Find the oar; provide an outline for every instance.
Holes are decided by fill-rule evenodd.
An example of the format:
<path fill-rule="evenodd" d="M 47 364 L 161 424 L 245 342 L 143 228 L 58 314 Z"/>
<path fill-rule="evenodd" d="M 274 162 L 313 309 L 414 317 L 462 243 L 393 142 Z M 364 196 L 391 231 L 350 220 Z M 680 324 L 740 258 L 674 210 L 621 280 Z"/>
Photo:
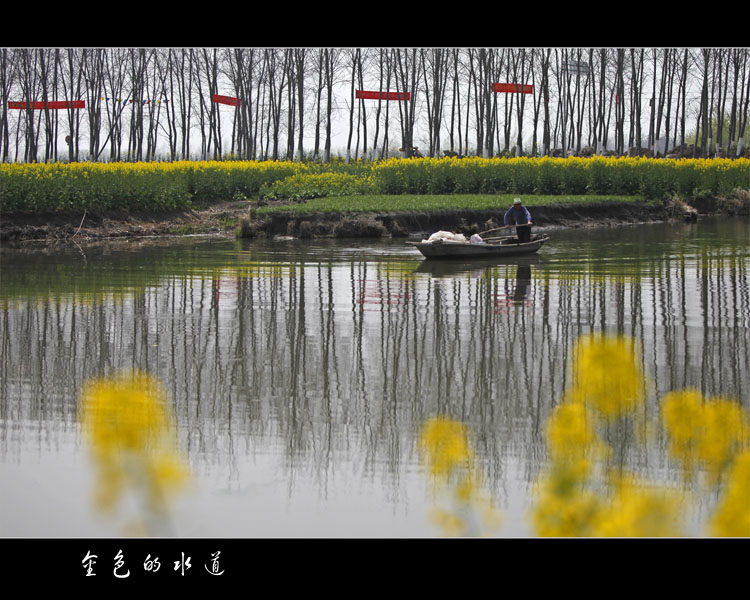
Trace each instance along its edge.
<path fill-rule="evenodd" d="M 484 234 L 503 229 L 509 228 L 512 226 L 510 225 L 506 225 L 501 227 L 500 227 L 484 231 L 477 234 L 478 235 L 484 235 Z"/>
<path fill-rule="evenodd" d="M 503 229 L 512 228 L 514 225 L 506 225 L 504 226 L 484 231 L 479 233 L 480 236 L 491 232 L 496 231 Z M 514 226 L 518 227 L 529 226 L 533 225 L 533 223 L 527 223 L 525 224 L 520 224 Z"/>

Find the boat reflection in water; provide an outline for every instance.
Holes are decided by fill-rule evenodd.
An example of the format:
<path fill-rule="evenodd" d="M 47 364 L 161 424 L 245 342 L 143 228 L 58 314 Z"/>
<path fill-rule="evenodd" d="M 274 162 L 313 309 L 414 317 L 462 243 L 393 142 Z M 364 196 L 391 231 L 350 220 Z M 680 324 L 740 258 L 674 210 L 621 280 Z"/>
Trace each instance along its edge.
<path fill-rule="evenodd" d="M 466 277 L 494 279 L 502 283 L 494 293 L 494 305 L 496 314 L 515 306 L 529 306 L 533 305 L 532 282 L 532 265 L 537 269 L 543 269 L 544 261 L 538 254 L 529 256 L 501 258 L 461 260 L 453 259 L 421 261 L 414 273 L 429 274 L 436 279 L 445 279 Z"/>
<path fill-rule="evenodd" d="M 463 258 L 455 258 L 436 261 L 420 261 L 414 273 L 428 273 L 436 277 L 449 277 L 460 276 L 467 273 L 474 277 L 484 274 L 489 274 L 493 268 L 501 268 L 505 270 L 509 267 L 515 267 L 519 270 L 523 278 L 530 279 L 531 265 L 544 266 L 544 259 L 538 255 L 530 255 L 528 256 L 480 258 L 467 259 Z"/>

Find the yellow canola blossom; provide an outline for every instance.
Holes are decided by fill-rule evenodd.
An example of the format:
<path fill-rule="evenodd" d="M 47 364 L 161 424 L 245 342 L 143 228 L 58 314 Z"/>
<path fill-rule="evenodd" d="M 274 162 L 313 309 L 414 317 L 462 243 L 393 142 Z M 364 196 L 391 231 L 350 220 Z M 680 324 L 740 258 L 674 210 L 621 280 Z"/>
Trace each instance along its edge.
<path fill-rule="evenodd" d="M 697 440 L 703 427 L 703 396 L 698 390 L 687 389 L 668 393 L 662 400 L 662 422 L 668 434 L 668 449 L 670 454 L 681 461 L 686 473 L 686 478 L 691 478 L 694 468 Z"/>
<path fill-rule="evenodd" d="M 735 402 L 721 397 L 712 399 L 704 405 L 705 425 L 702 436 L 698 444 L 698 457 L 707 465 L 712 481 L 717 481 L 719 476 L 735 454 L 745 443 L 747 431 L 747 426 L 741 406 Z"/>
<path fill-rule="evenodd" d="M 430 518 L 444 536 L 478 536 L 485 535 L 498 528 L 501 522 L 501 513 L 495 508 L 492 496 L 482 490 L 477 475 L 474 463 L 474 454 L 469 443 L 469 428 L 461 422 L 440 416 L 427 420 L 422 427 L 419 438 L 419 448 L 433 483 L 443 484 L 449 492 L 448 500 L 449 508 L 436 507 L 431 511 Z"/>
<path fill-rule="evenodd" d="M 710 524 L 712 535 L 720 537 L 750 537 L 750 450 L 747 450 L 736 456 L 729 470 L 727 482 L 721 502 L 713 516 Z"/>
<path fill-rule="evenodd" d="M 612 500 L 599 513 L 593 523 L 593 534 L 599 537 L 674 537 L 682 535 L 680 524 L 680 510 L 679 499 L 672 493 L 663 489 L 649 488 L 646 482 L 621 479 L 615 485 L 616 490 Z"/>
<path fill-rule="evenodd" d="M 628 415 L 641 404 L 644 398 L 644 376 L 636 360 L 635 343 L 629 338 L 622 336 L 606 336 L 589 335 L 580 337 L 574 349 L 574 359 L 572 372 L 574 384 L 567 394 L 569 400 L 581 402 L 597 410 L 603 417 L 610 419 Z"/>
<path fill-rule="evenodd" d="M 574 402 L 565 402 L 555 408 L 548 420 L 546 426 L 546 437 L 549 451 L 555 459 L 567 457 L 578 458 L 584 456 L 592 449 L 599 446 L 599 442 L 592 419 L 585 407 L 582 403 Z"/>
<path fill-rule="evenodd" d="M 434 507 L 430 513 L 430 517 L 434 524 L 440 529 L 443 536 L 450 537 L 473 537 L 486 535 L 500 527 L 502 520 L 501 512 L 495 507 L 492 497 L 480 489 L 478 483 L 472 475 L 465 475 L 455 486 L 452 491 L 450 510 L 443 507 Z"/>
<path fill-rule="evenodd" d="M 537 536 L 544 537 L 589 537 L 594 535 L 593 524 L 602 509 L 600 497 L 587 489 L 569 489 L 567 493 L 561 493 L 559 476 L 553 474 L 548 480 L 544 481 L 535 506 L 531 514 L 531 524 Z"/>
<path fill-rule="evenodd" d="M 633 340 L 620 336 L 589 336 L 581 336 L 575 347 L 572 371 L 573 386 L 566 391 L 563 403 L 556 407 L 547 421 L 546 438 L 550 459 L 550 467 L 540 480 L 537 502 L 531 513 L 531 523 L 537 535 L 544 537 L 655 537 L 680 535 L 678 523 L 679 507 L 676 498 L 665 490 L 651 488 L 644 482 L 627 480 L 618 476 L 599 480 L 595 476 L 595 466 L 602 463 L 612 449 L 597 436 L 597 427 L 611 419 L 629 414 L 643 402 L 644 377 L 636 360 Z"/>
<path fill-rule="evenodd" d="M 670 454 L 681 462 L 686 472 L 686 477 L 691 478 L 697 465 L 703 465 L 707 469 L 710 485 L 716 484 L 722 472 L 735 454 L 748 445 L 748 429 L 747 419 L 740 405 L 733 401 L 719 397 L 707 400 L 697 389 L 687 389 L 669 393 L 662 399 L 662 421 L 669 437 L 668 446 Z"/>
<path fill-rule="evenodd" d="M 102 509 L 113 509 L 127 490 L 142 494 L 150 510 L 156 513 L 165 513 L 168 496 L 187 482 L 188 472 L 174 446 L 174 433 L 166 401 L 166 395 L 157 381 L 148 375 L 136 372 L 112 378 L 99 379 L 88 383 L 83 392 L 81 418 L 97 468 L 96 505 Z"/>
<path fill-rule="evenodd" d="M 419 440 L 420 451 L 433 476 L 449 477 L 457 469 L 470 469 L 473 454 L 468 441 L 468 428 L 462 423 L 443 417 L 435 417 L 430 419 L 423 425 Z"/>
<path fill-rule="evenodd" d="M 548 420 L 546 427 L 546 436 L 550 458 L 550 471 L 541 478 L 537 502 L 531 514 L 531 524 L 540 537 L 585 537 L 593 535 L 593 524 L 602 507 L 599 496 L 587 488 L 593 471 L 592 459 L 605 448 L 596 434 L 592 416 L 581 402 L 565 402 L 554 409 Z"/>

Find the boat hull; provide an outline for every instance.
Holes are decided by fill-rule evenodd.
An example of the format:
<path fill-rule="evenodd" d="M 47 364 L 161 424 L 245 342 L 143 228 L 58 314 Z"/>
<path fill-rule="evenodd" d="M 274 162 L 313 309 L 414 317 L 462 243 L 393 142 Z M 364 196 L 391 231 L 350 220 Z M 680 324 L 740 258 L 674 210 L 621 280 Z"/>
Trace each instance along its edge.
<path fill-rule="evenodd" d="M 526 243 L 478 244 L 445 241 L 435 242 L 423 242 L 411 243 L 427 258 L 433 259 L 446 258 L 482 258 L 516 256 L 536 253 L 549 238 L 541 237 Z"/>

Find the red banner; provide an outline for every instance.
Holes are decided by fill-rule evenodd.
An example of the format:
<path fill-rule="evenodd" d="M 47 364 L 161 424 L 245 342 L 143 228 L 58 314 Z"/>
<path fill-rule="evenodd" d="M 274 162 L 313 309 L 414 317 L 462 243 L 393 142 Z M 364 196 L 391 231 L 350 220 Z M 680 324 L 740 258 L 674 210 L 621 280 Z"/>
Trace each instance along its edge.
<path fill-rule="evenodd" d="M 356 98 L 361 99 L 371 99 L 394 100 L 410 100 L 410 92 L 382 92 L 370 91 L 356 90 Z"/>
<path fill-rule="evenodd" d="M 241 103 L 241 99 L 234 97 L 225 96 L 214 94 L 213 97 L 213 102 L 233 106 L 237 106 Z"/>
<path fill-rule="evenodd" d="M 44 109 L 45 107 L 52 110 L 73 108 L 74 109 L 84 108 L 86 102 L 79 100 L 77 101 L 50 101 L 46 102 L 42 101 L 29 102 L 17 102 L 9 101 L 7 106 L 11 109 L 25 109 L 30 108 L 34 110 Z"/>
<path fill-rule="evenodd" d="M 493 92 L 518 93 L 530 94 L 533 93 L 533 85 L 524 85 L 501 83 L 494 83 L 493 86 Z"/>

